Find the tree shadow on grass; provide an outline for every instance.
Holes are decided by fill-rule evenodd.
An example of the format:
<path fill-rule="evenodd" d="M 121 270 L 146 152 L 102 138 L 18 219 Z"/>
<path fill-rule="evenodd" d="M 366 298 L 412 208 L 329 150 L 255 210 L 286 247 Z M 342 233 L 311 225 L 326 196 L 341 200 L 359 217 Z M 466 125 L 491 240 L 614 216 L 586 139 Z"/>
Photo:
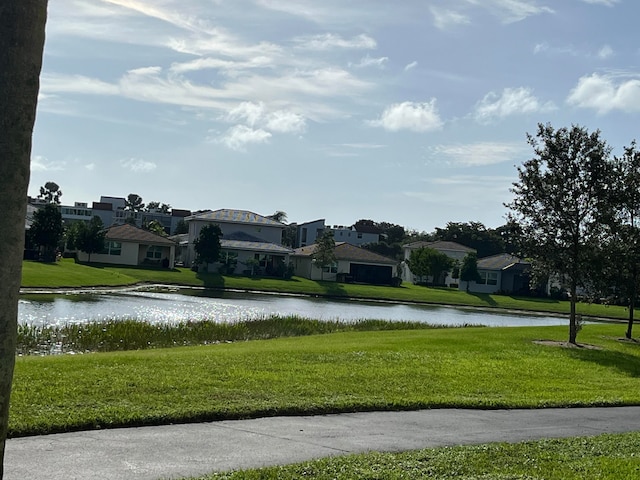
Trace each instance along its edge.
<path fill-rule="evenodd" d="M 567 356 L 583 361 L 597 364 L 611 369 L 615 369 L 634 378 L 640 377 L 640 357 L 622 352 L 603 349 L 571 348 L 566 350 Z"/>
<path fill-rule="evenodd" d="M 332 296 L 343 297 L 347 297 L 348 295 L 345 290 L 343 284 L 337 282 L 321 281 L 317 281 L 316 283 L 323 291 L 323 295 Z"/>
<path fill-rule="evenodd" d="M 498 306 L 498 303 L 494 300 L 490 294 L 482 293 L 480 293 L 468 292 L 468 294 L 477 298 L 484 303 L 490 306 L 494 307 Z"/>

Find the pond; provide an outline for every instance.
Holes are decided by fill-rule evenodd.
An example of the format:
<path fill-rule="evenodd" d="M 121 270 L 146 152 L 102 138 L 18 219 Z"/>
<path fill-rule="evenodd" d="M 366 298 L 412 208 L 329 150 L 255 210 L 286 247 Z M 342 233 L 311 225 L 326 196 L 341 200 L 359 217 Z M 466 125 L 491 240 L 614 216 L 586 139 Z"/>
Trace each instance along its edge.
<path fill-rule="evenodd" d="M 185 289 L 162 289 L 158 290 L 137 290 L 59 294 L 36 294 L 20 295 L 18 323 L 39 326 L 94 322 L 116 319 L 135 319 L 152 323 L 177 323 L 189 320 L 210 320 L 218 322 L 231 322 L 264 318 L 272 315 L 287 316 L 291 315 L 328 321 L 336 320 L 350 322 L 365 319 L 378 319 L 392 321 L 410 321 L 441 325 L 531 326 L 566 325 L 566 317 L 508 312 L 492 312 L 478 309 L 368 301 L 344 300 L 258 293 Z"/>

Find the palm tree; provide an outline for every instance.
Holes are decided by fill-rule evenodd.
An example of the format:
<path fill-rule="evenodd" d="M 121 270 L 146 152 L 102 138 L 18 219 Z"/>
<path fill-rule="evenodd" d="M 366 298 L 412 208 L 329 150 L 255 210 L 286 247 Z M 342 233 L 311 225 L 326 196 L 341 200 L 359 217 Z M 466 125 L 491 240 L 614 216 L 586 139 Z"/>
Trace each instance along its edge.
<path fill-rule="evenodd" d="M 142 200 L 142 199 L 138 194 L 130 193 L 125 201 L 125 210 L 136 212 L 139 212 L 143 210 L 145 205 Z"/>
<path fill-rule="evenodd" d="M 3 258 L 0 264 L 0 480 L 3 476 L 3 461 L 8 424 L 9 402 L 15 361 L 18 303 L 25 235 L 26 202 L 29 179 L 33 127 L 35 119 L 44 41 L 47 1 L 43 0 L 3 0 L 0 10 L 0 97 L 0 129 L 3 139 L 0 144 L 0 203 L 3 207 L 3 213 L 0 217 L 0 243 L 3 249 Z"/>

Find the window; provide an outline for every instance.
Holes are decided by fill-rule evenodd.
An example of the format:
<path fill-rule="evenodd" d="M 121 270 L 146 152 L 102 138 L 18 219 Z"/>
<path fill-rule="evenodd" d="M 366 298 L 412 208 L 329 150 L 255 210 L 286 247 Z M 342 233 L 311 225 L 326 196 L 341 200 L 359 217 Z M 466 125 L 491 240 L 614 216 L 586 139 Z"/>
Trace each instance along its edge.
<path fill-rule="evenodd" d="M 301 242 L 307 242 L 307 228 L 305 227 L 303 227 L 301 233 Z"/>
<path fill-rule="evenodd" d="M 149 260 L 150 259 L 158 260 L 162 258 L 163 248 L 159 246 L 150 246 L 147 251 L 146 256 Z"/>
<path fill-rule="evenodd" d="M 363 238 L 363 234 L 359 232 L 357 235 L 358 240 L 359 239 L 362 239 Z"/>
<path fill-rule="evenodd" d="M 335 262 L 330 265 L 322 268 L 322 271 L 325 273 L 337 273 L 337 267 L 338 269 L 337 262 L 336 264 Z"/>
<path fill-rule="evenodd" d="M 495 285 L 497 285 L 498 275 L 498 273 L 496 272 L 479 271 L 479 281 L 475 282 L 478 284 Z"/>
<path fill-rule="evenodd" d="M 121 242 L 111 241 L 106 240 L 103 249 L 100 253 L 102 254 L 113 255 L 121 255 L 121 249 L 122 247 Z"/>

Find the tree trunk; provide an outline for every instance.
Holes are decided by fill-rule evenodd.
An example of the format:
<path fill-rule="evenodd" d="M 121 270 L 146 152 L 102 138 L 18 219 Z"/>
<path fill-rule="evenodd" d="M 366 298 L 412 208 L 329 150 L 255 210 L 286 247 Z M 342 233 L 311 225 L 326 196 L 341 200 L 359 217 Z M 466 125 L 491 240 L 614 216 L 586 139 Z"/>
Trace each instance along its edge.
<path fill-rule="evenodd" d="M 577 294 L 576 292 L 577 288 L 573 282 L 570 288 L 571 299 L 570 300 L 570 313 L 569 336 L 569 343 L 576 344 L 577 332 L 576 310 Z"/>
<path fill-rule="evenodd" d="M 627 339 L 632 339 L 632 331 L 634 320 L 635 298 L 635 294 L 632 294 L 630 298 L 629 307 L 629 314 L 628 321 L 627 330 L 625 335 Z"/>
<path fill-rule="evenodd" d="M 3 0 L 0 4 L 0 204 L 4 210 L 0 218 L 0 244 L 4 250 L 0 266 L 0 480 L 3 476 L 3 462 L 8 423 L 9 405 L 15 359 L 18 297 L 21 280 L 22 261 L 24 249 L 27 190 L 29 181 L 32 132 L 35 120 L 36 108 L 43 49 L 47 1 L 43 0 Z"/>

